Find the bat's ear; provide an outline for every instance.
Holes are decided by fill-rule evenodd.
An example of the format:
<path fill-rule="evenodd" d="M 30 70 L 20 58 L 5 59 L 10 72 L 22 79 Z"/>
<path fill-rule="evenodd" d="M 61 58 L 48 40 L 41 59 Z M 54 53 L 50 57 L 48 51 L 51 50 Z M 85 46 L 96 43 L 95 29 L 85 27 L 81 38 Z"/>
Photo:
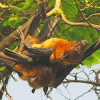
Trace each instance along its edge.
<path fill-rule="evenodd" d="M 80 43 L 82 47 L 83 50 L 88 44 L 89 43 L 85 40 L 81 40 Z"/>

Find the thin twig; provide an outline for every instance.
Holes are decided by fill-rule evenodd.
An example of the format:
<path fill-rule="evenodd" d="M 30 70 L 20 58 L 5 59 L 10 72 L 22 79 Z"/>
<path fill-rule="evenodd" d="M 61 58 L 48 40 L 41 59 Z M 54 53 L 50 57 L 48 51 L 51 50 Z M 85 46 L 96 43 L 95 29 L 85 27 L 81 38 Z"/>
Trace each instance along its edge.
<path fill-rule="evenodd" d="M 93 27 L 91 24 L 86 18 L 82 12 L 76 0 L 74 0 L 78 9 L 80 12 L 84 20 L 92 27 Z"/>
<path fill-rule="evenodd" d="M 8 8 L 4 10 L 3 10 L 0 15 L 0 19 L 2 19 L 4 16 L 9 10 Z M 10 4 L 13 5 L 13 6 L 20 3 L 24 1 L 25 0 L 17 0 L 19 1 L 15 1 Z"/>
<path fill-rule="evenodd" d="M 4 82 L 2 72 L 0 72 L 1 79 L 4 87 L 4 89 L 6 93 L 7 94 L 5 94 L 3 90 L 1 89 L 0 89 L 3 93 L 4 94 L 6 95 L 6 97 L 10 99 L 10 100 L 14 100 L 12 98 L 7 91 L 5 82 L 7 81 Z M 7 76 L 5 80 L 7 80 L 8 82 Z"/>
<path fill-rule="evenodd" d="M 66 18 L 64 14 L 65 13 L 61 13 L 62 20 L 67 24 L 73 26 L 91 26 L 87 23 L 85 23 L 79 22 L 81 23 L 77 22 L 71 22 L 67 19 Z M 100 30 L 100 26 L 95 24 L 91 24 L 93 28 L 98 29 L 96 30 Z"/>
<path fill-rule="evenodd" d="M 93 16 L 100 15 L 100 13 L 94 13 L 96 14 L 92 14 L 86 18 L 87 20 L 91 17 Z"/>
<path fill-rule="evenodd" d="M 63 91 L 60 90 L 61 92 L 58 91 L 59 89 L 56 89 L 59 94 L 63 96 L 65 99 L 70 100 L 70 99 L 66 97 L 63 93 L 61 93 Z"/>
<path fill-rule="evenodd" d="M 53 99 L 49 96 L 50 92 L 54 89 L 53 88 L 49 88 L 51 89 L 47 92 L 46 97 L 50 99 L 51 100 Z"/>
<path fill-rule="evenodd" d="M 84 4 L 87 6 L 84 8 L 80 10 L 82 11 L 86 9 L 86 8 L 93 7 L 92 5 L 93 5 L 95 1 L 96 1 L 98 0 L 94 0 L 91 4 L 90 2 L 90 5 Z"/>
<path fill-rule="evenodd" d="M 11 99 L 0 87 L 0 91 L 10 100 L 14 100 L 12 99 Z"/>
<path fill-rule="evenodd" d="M 90 81 L 78 80 L 69 80 L 61 82 L 64 83 L 69 83 L 73 82 L 78 83 L 85 83 L 97 86 L 100 86 L 100 83 Z"/>
<path fill-rule="evenodd" d="M 76 100 L 89 92 L 92 92 L 90 91 L 94 88 L 93 87 L 86 92 L 79 96 L 75 99 L 73 100 Z"/>
<path fill-rule="evenodd" d="M 21 11 L 24 15 L 28 15 L 32 13 L 28 13 L 26 12 L 22 9 L 16 6 L 10 5 L 9 3 L 9 6 L 2 5 L 0 2 L 0 7 L 4 9 L 12 8 L 12 7 L 16 8 Z"/>

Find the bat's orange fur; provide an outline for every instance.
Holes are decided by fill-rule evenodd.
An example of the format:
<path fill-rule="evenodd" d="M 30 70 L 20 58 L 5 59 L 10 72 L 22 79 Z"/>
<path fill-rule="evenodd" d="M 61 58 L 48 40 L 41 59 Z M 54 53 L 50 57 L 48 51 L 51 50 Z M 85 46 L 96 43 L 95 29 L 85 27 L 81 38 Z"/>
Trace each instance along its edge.
<path fill-rule="evenodd" d="M 33 45 L 32 43 L 32 48 L 36 48 L 34 47 L 41 48 L 53 48 L 53 52 L 50 57 L 50 59 L 51 63 L 55 63 L 57 62 L 62 63 L 60 64 L 67 66 L 65 65 L 76 64 L 81 61 L 84 47 L 85 47 L 87 43 L 84 40 L 80 42 L 72 42 L 62 39 L 58 38 L 54 38 L 48 39 L 45 41 L 41 43 L 40 43 L 39 39 L 32 38 L 32 37 L 28 35 L 27 38 L 29 40 L 31 40 L 35 43 Z M 40 65 L 32 66 L 34 65 L 20 64 L 16 64 L 14 67 L 17 71 L 22 72 L 23 75 L 19 77 L 23 80 L 24 80 L 28 81 L 29 85 L 35 89 L 41 88 L 42 87 L 53 86 L 53 83 L 55 79 L 55 74 L 52 69 L 54 69 L 46 66 Z"/>
<path fill-rule="evenodd" d="M 40 43 L 40 40 L 37 38 L 35 38 L 31 37 L 33 36 L 27 35 L 26 39 L 29 40 L 33 41 L 35 43 Z"/>
<path fill-rule="evenodd" d="M 43 87 L 52 86 L 53 84 L 55 75 L 54 74 L 52 70 L 52 68 L 45 66 L 38 65 L 36 66 L 31 66 L 27 64 L 17 64 L 14 66 L 14 70 L 15 69 L 20 72 L 22 72 L 23 75 L 19 77 L 23 80 L 26 81 L 28 81 L 29 85 L 35 89 L 37 89 Z"/>
<path fill-rule="evenodd" d="M 83 44 L 80 42 L 71 42 L 63 39 L 57 38 L 52 38 L 48 39 L 45 41 L 39 44 L 34 44 L 33 43 L 32 48 L 38 47 L 36 48 L 52 48 L 54 44 L 53 52 L 50 57 L 51 64 L 52 63 L 54 63 L 58 62 L 64 65 L 76 64 L 80 62 L 82 58 L 83 52 L 83 47 L 85 47 L 87 43 L 84 39 L 83 42 L 84 40 L 84 44 Z M 33 41 L 35 41 L 34 39 Z"/>

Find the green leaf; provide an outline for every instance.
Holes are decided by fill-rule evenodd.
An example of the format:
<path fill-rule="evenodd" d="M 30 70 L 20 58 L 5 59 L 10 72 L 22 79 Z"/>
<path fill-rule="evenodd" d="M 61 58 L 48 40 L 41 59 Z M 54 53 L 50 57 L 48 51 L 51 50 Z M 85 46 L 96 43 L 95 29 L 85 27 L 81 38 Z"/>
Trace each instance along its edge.
<path fill-rule="evenodd" d="M 22 2 L 17 5 L 19 7 L 22 9 L 25 9 L 23 10 L 29 12 L 27 13 L 34 11 L 34 10 L 36 7 L 35 2 L 34 4 L 33 0 L 25 0 L 25 2 Z"/>
<path fill-rule="evenodd" d="M 12 50 L 14 49 L 18 46 L 18 42 L 16 41 L 8 48 Z"/>
<path fill-rule="evenodd" d="M 78 10 L 74 2 L 74 0 L 64 0 L 62 3 L 61 7 L 64 12 L 64 14 L 65 14 L 67 18 L 74 17 L 77 15 L 78 11 Z"/>
<path fill-rule="evenodd" d="M 2 24 L 5 26 L 11 26 L 11 28 L 19 28 L 17 27 L 23 24 L 23 22 L 27 19 L 20 19 L 20 17 L 11 17 Z"/>
<path fill-rule="evenodd" d="M 91 68 L 92 65 L 95 65 L 100 63 L 100 50 L 98 50 L 95 52 L 85 60 L 83 62 L 81 62 L 89 68 Z"/>
<path fill-rule="evenodd" d="M 5 67 L 0 67 L 0 71 L 4 70 Z"/>

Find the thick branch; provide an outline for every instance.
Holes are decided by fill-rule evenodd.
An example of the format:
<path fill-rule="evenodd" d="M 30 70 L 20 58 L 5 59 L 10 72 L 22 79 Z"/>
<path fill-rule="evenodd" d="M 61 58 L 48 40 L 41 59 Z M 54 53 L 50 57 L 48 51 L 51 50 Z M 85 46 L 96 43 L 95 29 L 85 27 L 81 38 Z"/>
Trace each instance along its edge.
<path fill-rule="evenodd" d="M 63 66 L 58 64 L 58 65 L 53 65 L 56 67 L 57 66 L 57 69 L 60 65 L 60 67 L 62 67 L 62 69 L 60 69 L 60 73 L 59 70 L 58 68 L 57 70 L 57 72 L 58 74 L 59 72 L 58 78 L 55 80 L 54 87 L 56 87 L 60 84 L 61 84 L 65 77 L 76 67 L 79 63 L 76 65 Z M 83 58 L 81 62 L 84 60 L 94 52 L 100 48 L 100 37 L 93 45 L 84 52 Z"/>
<path fill-rule="evenodd" d="M 19 34 L 17 30 L 15 31 L 11 34 L 3 39 L 0 43 L 0 51 L 4 50 L 6 48 L 4 47 L 9 47 L 17 38 L 18 40 Z"/>
<path fill-rule="evenodd" d="M 62 0 L 56 0 L 55 6 L 51 11 L 46 14 L 46 17 L 48 17 L 56 13 L 61 11 L 62 12 L 60 9 L 61 1 Z"/>
<path fill-rule="evenodd" d="M 61 0 L 56 0 L 55 7 L 60 8 L 61 2 Z"/>
<path fill-rule="evenodd" d="M 4 9 L 5 8 L 10 8 L 8 6 L 2 5 L 0 2 L 0 7 Z"/>
<path fill-rule="evenodd" d="M 40 33 L 39 33 L 38 37 L 40 41 L 43 41 L 47 39 L 48 38 L 52 37 L 53 34 L 52 33 L 57 25 L 60 19 L 58 16 L 57 18 L 53 19 L 51 19 L 48 21 L 47 22 L 44 26 Z"/>
<path fill-rule="evenodd" d="M 82 62 L 84 60 L 94 52 L 100 48 L 100 36 L 99 39 L 90 47 L 85 51 L 83 57 Z"/>

